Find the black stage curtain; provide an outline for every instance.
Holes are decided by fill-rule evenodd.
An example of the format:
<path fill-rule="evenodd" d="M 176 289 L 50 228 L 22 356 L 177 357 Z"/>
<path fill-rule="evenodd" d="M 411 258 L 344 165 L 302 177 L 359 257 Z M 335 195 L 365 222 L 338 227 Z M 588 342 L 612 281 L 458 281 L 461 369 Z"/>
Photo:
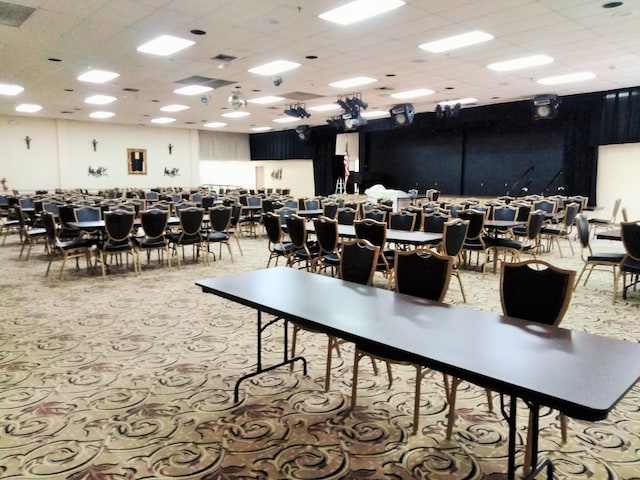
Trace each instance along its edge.
<path fill-rule="evenodd" d="M 554 119 L 534 120 L 531 100 L 478 107 L 463 108 L 457 118 L 439 119 L 432 112 L 416 114 L 412 124 L 402 128 L 394 127 L 390 119 L 373 120 L 360 128 L 360 171 L 362 175 L 361 191 L 379 182 L 387 187 L 402 190 L 436 188 L 446 195 L 483 196 L 537 194 L 586 195 L 590 205 L 596 204 L 596 184 L 598 144 L 640 142 L 640 87 L 621 91 L 596 93 L 562 97 L 558 115 Z M 325 195 L 334 192 L 336 178 L 343 175 L 343 167 L 335 156 L 335 137 L 339 132 L 327 126 L 313 128 L 310 141 L 300 143 L 294 131 L 250 135 L 252 160 L 312 158 L 314 162 L 316 194 Z"/>
<path fill-rule="evenodd" d="M 602 145 L 640 142 L 640 87 L 622 90 L 605 93 L 601 107 L 599 131 L 598 144 Z"/>

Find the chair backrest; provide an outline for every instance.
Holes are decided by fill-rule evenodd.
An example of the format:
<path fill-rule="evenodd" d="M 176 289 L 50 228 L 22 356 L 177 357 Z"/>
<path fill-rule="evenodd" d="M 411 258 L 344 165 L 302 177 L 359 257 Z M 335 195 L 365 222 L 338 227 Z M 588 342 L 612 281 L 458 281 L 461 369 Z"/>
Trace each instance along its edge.
<path fill-rule="evenodd" d="M 280 217 L 277 213 L 271 212 L 267 212 L 263 217 L 263 222 L 269 241 L 273 244 L 278 244 L 282 242 L 282 238 L 283 234 L 281 226 L 281 221 Z"/>
<path fill-rule="evenodd" d="M 577 232 L 578 238 L 583 249 L 590 249 L 589 238 L 589 226 L 588 219 L 582 215 L 578 214 L 575 219 L 575 223 L 577 227 Z"/>
<path fill-rule="evenodd" d="M 494 206 L 492 211 L 492 215 L 494 220 L 502 220 L 513 221 L 516 219 L 518 212 L 518 208 L 516 207 L 508 206 Z"/>
<path fill-rule="evenodd" d="M 297 213 L 297 209 L 288 207 L 285 206 L 277 210 L 276 211 L 280 218 L 281 224 L 287 225 L 286 224 L 286 220 L 288 216 L 294 215 Z"/>
<path fill-rule="evenodd" d="M 340 260 L 339 277 L 344 280 L 364 285 L 371 285 L 378 261 L 380 252 L 380 248 L 363 239 L 349 240 L 342 243 Z"/>
<path fill-rule="evenodd" d="M 305 248 L 307 240 L 306 218 L 293 214 L 286 217 L 287 230 L 293 249 Z"/>
<path fill-rule="evenodd" d="M 217 205 L 219 206 L 212 207 L 208 209 L 209 215 L 209 223 L 212 231 L 217 232 L 225 232 L 229 230 L 231 221 L 232 213 L 232 207 Z"/>
<path fill-rule="evenodd" d="M 284 207 L 286 207 L 292 209 L 297 210 L 299 206 L 298 201 L 297 201 L 293 199 L 286 199 L 284 202 Z"/>
<path fill-rule="evenodd" d="M 425 212 L 421 207 L 413 206 L 409 206 L 401 211 L 405 211 L 409 213 L 413 213 L 415 216 L 414 231 L 422 231 L 423 229 L 424 218 Z"/>
<path fill-rule="evenodd" d="M 76 207 L 72 205 L 60 205 L 58 208 L 58 215 L 61 222 L 63 226 L 67 225 L 72 222 L 76 222 L 75 211 Z"/>
<path fill-rule="evenodd" d="M 355 209 L 350 207 L 345 207 L 343 208 L 339 208 L 337 212 L 337 219 L 339 224 L 344 225 L 352 225 L 356 217 L 356 213 L 357 213 Z"/>
<path fill-rule="evenodd" d="M 180 211 L 180 227 L 183 235 L 193 236 L 199 234 L 204 216 L 204 209 L 195 207 L 188 207 Z"/>
<path fill-rule="evenodd" d="M 526 235 L 527 239 L 532 240 L 536 239 L 539 235 L 546 218 L 544 210 L 537 210 L 530 213 L 527 221 L 526 230 Z"/>
<path fill-rule="evenodd" d="M 386 223 L 370 219 L 364 219 L 360 220 L 357 220 L 353 222 L 356 238 L 367 240 L 374 245 L 383 248 L 386 243 Z"/>
<path fill-rule="evenodd" d="M 462 249 L 466 237 L 469 224 L 469 221 L 457 218 L 445 223 L 444 226 L 441 247 L 443 253 L 448 256 L 455 257 L 459 255 Z"/>
<path fill-rule="evenodd" d="M 309 199 L 305 199 L 303 202 L 304 209 L 309 210 L 316 210 L 322 208 L 321 205 L 321 201 L 318 199 L 313 198 Z"/>
<path fill-rule="evenodd" d="M 211 207 L 214 206 L 215 202 L 217 198 L 216 196 L 202 196 L 200 201 L 201 205 L 201 207 L 206 209 Z"/>
<path fill-rule="evenodd" d="M 631 257 L 635 260 L 640 260 L 640 222 L 632 221 L 625 221 L 620 223 L 622 240 L 627 255 Z"/>
<path fill-rule="evenodd" d="M 395 250 L 395 291 L 401 293 L 436 301 L 442 301 L 448 289 L 453 267 L 453 257 L 439 254 L 427 248 L 419 248 L 411 250 L 403 251 Z"/>
<path fill-rule="evenodd" d="M 149 238 L 158 238 L 163 237 L 166 231 L 169 214 L 169 212 L 158 209 L 152 209 L 140 212 L 140 219 L 142 228 L 145 234 Z"/>
<path fill-rule="evenodd" d="M 466 240 L 475 240 L 482 241 L 482 237 L 484 232 L 484 224 L 485 220 L 486 212 L 474 210 L 472 209 L 459 212 L 459 218 L 469 221 L 469 226 L 467 232 Z"/>
<path fill-rule="evenodd" d="M 548 199 L 541 199 L 533 202 L 533 210 L 542 210 L 547 213 L 551 213 L 552 214 L 556 212 L 557 208 L 557 204 L 555 201 Z"/>
<path fill-rule="evenodd" d="M 159 200 L 159 194 L 156 192 L 151 191 L 149 192 L 145 192 L 145 199 L 149 201 L 155 201 Z"/>
<path fill-rule="evenodd" d="M 445 209 L 449 211 L 449 216 L 453 218 L 455 218 L 459 216 L 460 212 L 465 210 L 467 206 L 466 205 L 458 204 L 450 204 L 445 206 Z"/>
<path fill-rule="evenodd" d="M 34 209 L 35 207 L 34 200 L 30 198 L 25 197 L 19 199 L 19 204 L 22 209 Z"/>
<path fill-rule="evenodd" d="M 43 211 L 41 218 L 42 222 L 46 231 L 47 240 L 52 247 L 56 245 L 58 239 L 54 214 L 47 211 Z"/>
<path fill-rule="evenodd" d="M 416 214 L 404 211 L 399 212 L 392 212 L 389 217 L 389 228 L 393 229 L 409 231 L 413 231 L 415 228 L 416 218 Z"/>
<path fill-rule="evenodd" d="M 338 203 L 332 202 L 323 202 L 322 208 L 323 210 L 323 215 L 329 218 L 336 218 L 339 206 L 338 207 Z"/>
<path fill-rule="evenodd" d="M 123 242 L 128 241 L 133 228 L 135 216 L 134 213 L 123 210 L 114 211 L 105 213 L 105 230 L 108 238 L 108 242 Z"/>
<path fill-rule="evenodd" d="M 573 202 L 565 206 L 565 212 L 563 222 L 566 228 L 570 228 L 574 223 L 576 216 L 580 213 L 581 209 L 578 203 Z"/>
<path fill-rule="evenodd" d="M 501 270 L 500 289 L 502 308 L 505 315 L 526 320 L 549 325 L 559 325 L 566 312 L 572 295 L 576 271 L 561 269 L 541 260 L 529 260 L 524 262 L 514 263 L 504 263 Z"/>
<path fill-rule="evenodd" d="M 101 209 L 98 207 L 94 207 L 84 206 L 75 209 L 75 215 L 76 221 L 80 222 L 85 221 L 97 221 L 101 219 Z"/>
<path fill-rule="evenodd" d="M 618 212 L 620 208 L 622 199 L 620 198 L 619 198 L 615 200 L 612 212 L 611 223 L 616 223 Z"/>
<path fill-rule="evenodd" d="M 439 212 L 432 212 L 428 213 L 425 213 L 423 221 L 423 229 L 425 232 L 436 233 L 442 233 L 444 229 L 444 225 L 449 219 L 449 215 Z"/>
<path fill-rule="evenodd" d="M 262 205 L 262 199 L 260 196 L 254 195 L 250 195 L 252 196 L 247 197 L 247 206 L 252 206 L 256 207 Z"/>
<path fill-rule="evenodd" d="M 59 204 L 56 202 L 44 202 L 43 205 L 43 210 L 46 212 L 52 213 L 55 215 L 59 214 L 58 213 Z"/>
<path fill-rule="evenodd" d="M 382 210 L 378 208 L 376 208 L 365 211 L 364 216 L 363 218 L 376 220 L 377 221 L 382 222 L 386 222 L 387 212 Z"/>
<path fill-rule="evenodd" d="M 532 207 L 530 203 L 525 201 L 517 201 L 519 202 L 514 202 L 510 205 L 518 208 L 518 212 L 516 218 L 517 221 L 527 221 L 529 217 L 529 213 L 532 211 Z"/>
<path fill-rule="evenodd" d="M 337 220 L 324 216 L 313 219 L 316 237 L 320 251 L 320 255 L 322 255 L 336 251 L 339 245 L 338 224 Z"/>

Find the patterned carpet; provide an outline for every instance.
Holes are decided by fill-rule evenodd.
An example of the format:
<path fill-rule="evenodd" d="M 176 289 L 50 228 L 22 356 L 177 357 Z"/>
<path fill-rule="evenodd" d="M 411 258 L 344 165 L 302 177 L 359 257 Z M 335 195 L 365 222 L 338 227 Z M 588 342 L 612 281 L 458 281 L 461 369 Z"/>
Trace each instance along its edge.
<path fill-rule="evenodd" d="M 498 414 L 488 412 L 485 391 L 463 382 L 458 398 L 458 417 L 451 442 L 445 439 L 446 405 L 441 374 L 424 380 L 419 433 L 411 436 L 414 372 L 410 367 L 394 367 L 394 385 L 389 389 L 384 374 L 374 376 L 369 362 L 362 362 L 357 409 L 349 411 L 352 349 L 346 344 L 332 371 L 332 390 L 323 392 L 326 336 L 303 332 L 298 343 L 310 365 L 308 378 L 298 369 L 280 368 L 243 383 L 240 404 L 232 402 L 235 379 L 255 367 L 255 311 L 201 292 L 193 283 L 200 278 L 265 267 L 268 255 L 266 238 L 242 238 L 243 257 L 233 244 L 234 264 L 226 253 L 208 266 L 188 262 L 179 270 L 143 264 L 142 275 L 115 270 L 105 280 L 69 265 L 64 282 L 56 276 L 61 261 L 54 262 L 52 275 L 45 279 L 46 258 L 39 244 L 28 262 L 18 258 L 17 236 L 12 236 L 0 250 L 0 477 L 6 479 L 347 479 L 501 479 L 506 470 L 507 424 Z M 557 412 L 542 409 L 540 450 L 554 461 L 558 479 L 640 479 L 640 387 L 634 387 L 605 421 L 592 423 L 569 420 L 569 441 L 561 443 Z M 578 287 L 563 323 L 565 327 L 633 341 L 640 340 L 640 293 L 632 291 L 627 301 L 611 302 L 611 274 L 595 272 L 586 287 Z M 462 272 L 469 307 L 500 312 L 498 275 Z M 546 260 L 566 268 L 581 269 L 579 253 L 567 258 L 569 248 L 563 244 L 564 259 L 555 252 L 543 255 Z M 265 342 L 266 358 L 278 359 L 282 351 L 281 329 L 273 328 Z M 621 250 L 619 242 L 593 241 L 595 250 Z M 445 301 L 461 303 L 460 291 L 455 279 Z M 526 412 L 521 408 L 519 443 L 523 441 Z M 337 301 L 314 297 L 310 291 L 309 302 Z"/>

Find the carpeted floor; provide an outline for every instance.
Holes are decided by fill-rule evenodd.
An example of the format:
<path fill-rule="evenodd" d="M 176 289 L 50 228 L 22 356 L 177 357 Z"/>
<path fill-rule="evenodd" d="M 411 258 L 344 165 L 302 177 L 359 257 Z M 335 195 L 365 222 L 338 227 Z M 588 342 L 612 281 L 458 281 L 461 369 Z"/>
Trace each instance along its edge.
<path fill-rule="evenodd" d="M 362 362 L 357 409 L 349 411 L 352 351 L 348 344 L 334 361 L 331 392 L 323 392 L 326 336 L 303 332 L 299 344 L 310 365 L 308 378 L 297 369 L 281 368 L 243 383 L 240 404 L 233 404 L 234 381 L 255 366 L 255 311 L 201 292 L 194 284 L 197 279 L 264 267 L 268 256 L 266 238 L 242 238 L 243 257 L 233 244 L 234 263 L 224 250 L 222 258 L 207 266 L 188 262 L 179 270 L 144 264 L 141 275 L 114 270 L 106 279 L 69 267 L 64 281 L 57 280 L 58 259 L 51 276 L 45 279 L 46 259 L 41 246 L 36 246 L 28 262 L 18 258 L 17 236 L 11 236 L 0 250 L 0 478 L 15 479 L 370 479 L 499 479 L 506 470 L 507 427 L 499 415 L 488 411 L 485 390 L 464 383 L 458 397 L 458 418 L 451 442 L 445 439 L 446 405 L 441 375 L 435 374 L 424 381 L 419 434 L 412 435 L 413 370 L 409 367 L 394 367 L 394 385 L 389 389 L 384 374 L 374 376 L 369 362 Z M 605 421 L 592 423 L 569 420 L 569 441 L 561 443 L 557 412 L 542 409 L 540 451 L 554 461 L 558 479 L 640 479 L 640 387 L 635 386 Z M 586 287 L 578 287 L 562 326 L 636 342 L 640 339 L 640 292 L 631 292 L 628 300 L 611 303 L 611 274 L 596 271 Z M 468 307 L 500 312 L 498 274 L 462 272 Z M 571 257 L 565 243 L 563 259 L 554 251 L 542 258 L 564 268 L 581 269 L 579 253 Z M 282 351 L 281 329 L 275 328 L 265 341 L 266 358 L 277 358 Z M 595 250 L 621 251 L 620 242 L 593 241 Z M 445 301 L 460 304 L 462 296 L 454 279 Z M 523 440 L 526 412 L 521 407 L 519 442 Z M 314 297 L 310 291 L 309 302 L 341 301 Z"/>

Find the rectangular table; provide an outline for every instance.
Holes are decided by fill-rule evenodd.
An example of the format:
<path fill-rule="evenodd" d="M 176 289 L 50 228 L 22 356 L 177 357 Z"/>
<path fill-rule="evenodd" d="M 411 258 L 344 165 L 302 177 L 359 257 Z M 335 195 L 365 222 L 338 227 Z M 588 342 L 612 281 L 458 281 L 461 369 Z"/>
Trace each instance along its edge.
<path fill-rule="evenodd" d="M 387 228 L 386 233 L 386 241 L 393 243 L 415 245 L 432 245 L 435 243 L 439 243 L 442 238 L 442 233 L 436 233 L 417 231 L 407 231 Z M 355 227 L 352 225 L 346 225 L 338 224 L 338 236 L 344 238 L 356 238 Z M 315 224 L 311 221 L 306 223 L 307 232 L 311 233 L 315 233 Z"/>
<path fill-rule="evenodd" d="M 640 344 L 520 320 L 493 313 L 429 301 L 383 289 L 355 284 L 331 277 L 284 267 L 277 267 L 196 281 L 205 293 L 211 293 L 257 310 L 257 370 L 239 378 L 235 388 L 235 398 L 237 402 L 239 385 L 245 379 L 295 361 L 302 361 L 306 372 L 306 362 L 300 357 L 290 359 L 288 355 L 287 321 L 291 321 L 354 342 L 365 341 L 378 343 L 404 353 L 408 360 L 510 396 L 508 476 L 515 479 L 516 399 L 520 398 L 531 403 L 534 420 L 532 454 L 535 465 L 537 453 L 537 418 L 539 405 L 545 405 L 561 411 L 571 417 L 589 421 L 603 420 L 640 376 Z M 264 368 L 261 359 L 262 335 L 264 328 L 284 318 L 284 361 Z M 309 302 L 309 291 L 319 298 L 340 298 L 340 302 Z M 275 319 L 263 323 L 262 313 L 274 315 Z M 264 288 L 275 284 L 279 288 Z"/>

